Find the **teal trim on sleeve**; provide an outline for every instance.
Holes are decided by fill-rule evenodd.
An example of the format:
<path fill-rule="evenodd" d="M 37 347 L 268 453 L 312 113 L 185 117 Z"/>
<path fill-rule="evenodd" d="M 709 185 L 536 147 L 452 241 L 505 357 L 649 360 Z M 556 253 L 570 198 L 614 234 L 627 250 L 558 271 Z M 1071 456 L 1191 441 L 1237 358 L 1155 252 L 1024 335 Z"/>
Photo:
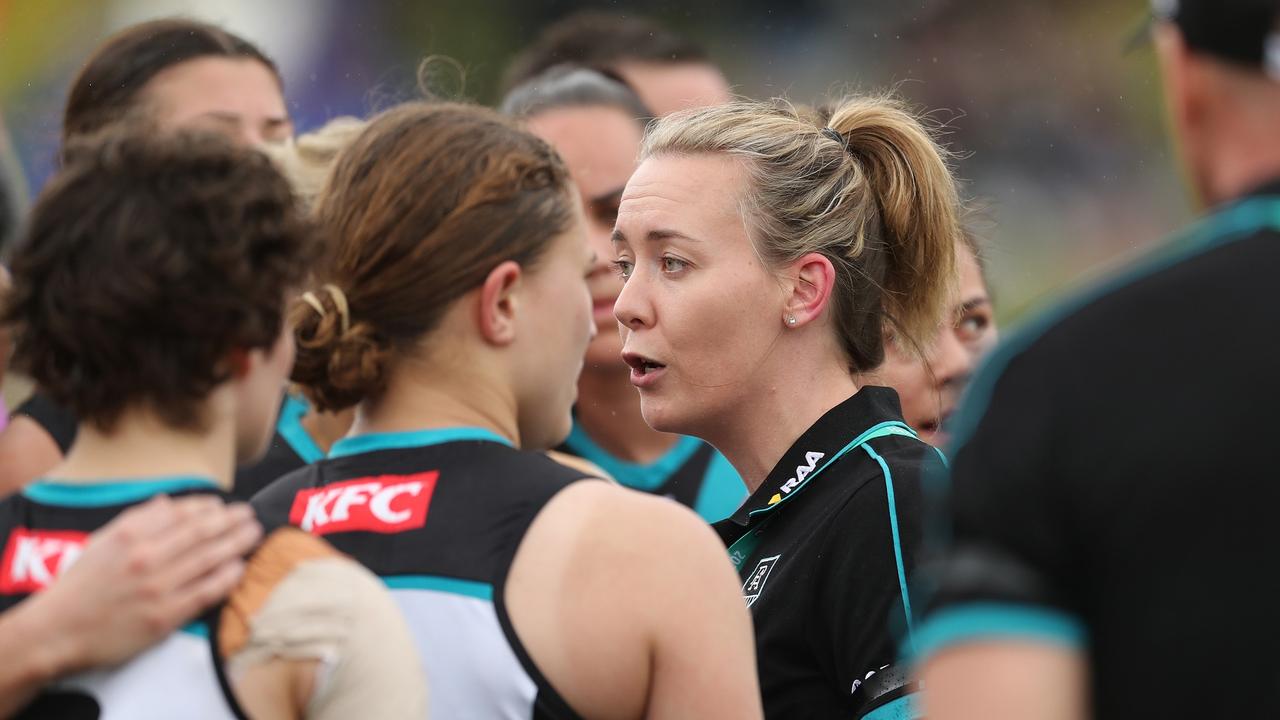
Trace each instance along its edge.
<path fill-rule="evenodd" d="M 901 597 L 906 621 L 907 633 L 907 645 L 915 655 L 915 631 L 901 542 L 895 496 L 891 472 L 886 462 L 869 444 L 863 444 L 863 448 L 867 453 L 881 468 L 885 483 L 889 519 Z"/>
<path fill-rule="evenodd" d="M 1280 232 L 1280 198 L 1263 196 L 1245 199 L 1203 219 L 1185 230 L 1142 262 L 1049 308 L 1035 319 L 1007 336 L 987 358 L 968 387 L 965 398 L 953 420 L 951 450 L 962 447 L 972 436 L 985 413 L 1000 377 L 1011 361 L 1028 349 L 1053 327 L 1072 314 L 1113 291 L 1210 250 L 1264 229 Z"/>
<path fill-rule="evenodd" d="M 1010 603 L 976 602 L 944 608 L 926 618 L 917 637 L 915 657 L 923 659 L 948 647 L 969 642 L 1003 639 L 1018 639 L 1031 640 L 1078 649 L 1083 649 L 1087 636 L 1086 628 L 1079 619 L 1060 611 Z"/>
<path fill-rule="evenodd" d="M 714 451 L 706 471 L 701 489 L 693 508 L 706 522 L 713 523 L 725 519 L 735 512 L 748 497 L 746 487 L 737 471 L 721 453 Z"/>
<path fill-rule="evenodd" d="M 572 454 L 596 464 L 624 486 L 641 491 L 652 492 L 666 482 L 702 445 L 702 440 L 684 435 L 662 456 L 650 463 L 635 463 L 616 457 L 598 445 L 576 420 L 564 445 Z"/>
<path fill-rule="evenodd" d="M 897 699 L 862 716 L 860 720 L 918 720 L 924 716 L 915 706 L 914 695 L 909 695 Z"/>
<path fill-rule="evenodd" d="M 69 482 L 52 479 L 41 479 L 22 490 L 24 496 L 37 503 L 68 507 L 98 507 L 128 504 L 142 501 L 156 495 L 173 493 L 195 489 L 218 490 L 219 486 L 212 478 L 197 476 L 163 476 L 159 477 L 128 479 L 112 479 L 108 482 Z"/>
<path fill-rule="evenodd" d="M 280 411 L 277 426 L 277 432 L 297 455 L 307 464 L 316 462 L 326 457 L 324 452 L 301 424 L 301 420 L 309 410 L 309 405 L 304 399 L 288 394 Z"/>
<path fill-rule="evenodd" d="M 383 576 L 382 581 L 389 589 L 426 590 L 464 596 L 491 602 L 493 601 L 493 586 L 487 583 L 440 576 L 422 575 Z"/>
<path fill-rule="evenodd" d="M 477 427 L 453 427 L 446 428 L 384 433 L 374 433 L 344 438 L 334 444 L 329 454 L 331 458 L 342 457 L 380 450 L 422 447 L 452 442 L 472 440 L 497 442 L 514 448 L 512 441 L 491 430 Z"/>
<path fill-rule="evenodd" d="M 183 626 L 179 631 L 188 635 L 204 639 L 208 639 L 210 635 L 210 630 L 206 622 L 196 621 Z"/>

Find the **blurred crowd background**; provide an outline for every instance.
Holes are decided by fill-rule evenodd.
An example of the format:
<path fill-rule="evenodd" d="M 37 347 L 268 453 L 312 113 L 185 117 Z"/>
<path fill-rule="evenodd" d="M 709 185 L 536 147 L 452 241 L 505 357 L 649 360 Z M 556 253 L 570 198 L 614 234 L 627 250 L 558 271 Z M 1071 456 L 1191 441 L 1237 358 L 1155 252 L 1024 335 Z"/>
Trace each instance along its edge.
<path fill-rule="evenodd" d="M 446 55 L 465 67 L 465 88 L 454 78 L 442 78 L 443 89 L 486 103 L 496 102 L 504 67 L 548 22 L 585 7 L 648 15 L 703 43 L 742 95 L 812 102 L 842 90 L 894 86 L 945 125 L 969 194 L 980 209 L 974 224 L 989 243 L 988 263 L 999 316 L 1008 325 L 1079 279 L 1130 257 L 1184 221 L 1190 212 L 1167 139 L 1151 48 L 1128 48 L 1146 14 L 1146 0 L 647 0 L 599 3 L 544 0 L 0 0 L 0 110 L 28 191 L 32 195 L 51 173 L 65 91 L 74 71 L 104 36 L 126 25 L 157 16 L 184 14 L 216 22 L 258 44 L 278 61 L 299 132 L 341 114 L 363 115 L 413 94 L 416 65 L 426 54 Z"/>

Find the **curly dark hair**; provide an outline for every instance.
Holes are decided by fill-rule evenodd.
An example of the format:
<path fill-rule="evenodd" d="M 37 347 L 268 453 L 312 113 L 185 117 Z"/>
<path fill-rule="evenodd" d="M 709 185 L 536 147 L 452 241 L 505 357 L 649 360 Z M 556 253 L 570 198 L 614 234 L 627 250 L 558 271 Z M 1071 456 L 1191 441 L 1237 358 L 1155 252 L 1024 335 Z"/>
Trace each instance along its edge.
<path fill-rule="evenodd" d="M 237 350 L 272 349 L 282 330 L 286 292 L 301 283 L 316 245 L 312 226 L 297 207 L 290 187 L 261 153 L 236 147 L 221 137 L 189 133 L 161 134 L 135 127 L 117 129 L 72 143 L 65 166 L 40 195 L 12 259 L 13 288 L 5 302 L 0 321 L 15 328 L 14 365 L 34 378 L 41 388 L 80 419 L 108 432 L 128 408 L 149 407 L 171 426 L 197 431 L 203 428 L 202 404 L 212 390 L 230 377 L 229 354 Z"/>

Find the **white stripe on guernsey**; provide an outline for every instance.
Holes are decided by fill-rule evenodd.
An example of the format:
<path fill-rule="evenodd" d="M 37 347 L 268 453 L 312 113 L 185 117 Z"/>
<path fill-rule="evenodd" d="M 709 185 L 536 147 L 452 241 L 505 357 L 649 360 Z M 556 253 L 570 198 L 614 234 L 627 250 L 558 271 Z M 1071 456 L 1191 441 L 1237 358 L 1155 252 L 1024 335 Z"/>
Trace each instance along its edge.
<path fill-rule="evenodd" d="M 176 631 L 159 644 L 117 669 L 87 672 L 72 676 L 56 684 L 52 689 L 78 690 L 94 697 L 102 708 L 101 720 L 169 720 L 179 718 L 194 720 L 227 720 L 233 717 L 218 683 L 208 639 Z"/>
<path fill-rule="evenodd" d="M 537 689 L 533 680 L 525 671 L 503 633 L 494 605 L 486 600 L 433 590 L 392 588 L 391 592 L 402 610 L 412 632 L 430 683 L 429 701 L 431 718 L 483 718 L 525 720 L 531 717 Z"/>

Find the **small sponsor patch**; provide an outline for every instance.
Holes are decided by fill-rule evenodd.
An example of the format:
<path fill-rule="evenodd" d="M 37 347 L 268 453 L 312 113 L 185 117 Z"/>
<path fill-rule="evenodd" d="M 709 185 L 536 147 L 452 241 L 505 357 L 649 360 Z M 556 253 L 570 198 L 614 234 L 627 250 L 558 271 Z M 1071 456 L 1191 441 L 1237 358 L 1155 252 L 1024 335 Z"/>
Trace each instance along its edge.
<path fill-rule="evenodd" d="M 747 578 L 743 586 L 743 597 L 750 608 L 759 597 L 763 590 L 770 572 L 779 560 L 780 555 L 777 555 L 761 559 Z"/>
<path fill-rule="evenodd" d="M 88 533 L 73 531 L 52 531 L 34 530 L 18 527 L 11 532 L 6 545 L 0 568 L 0 593 L 9 594 L 31 593 L 44 589 L 71 566 L 80 555 L 87 540 Z"/>
<path fill-rule="evenodd" d="M 391 534 L 424 526 L 433 492 L 439 475 L 438 470 L 410 475 L 387 475 L 363 478 L 300 491 L 296 494 L 290 513 L 290 523 L 316 535 L 340 532 L 363 531 Z"/>

